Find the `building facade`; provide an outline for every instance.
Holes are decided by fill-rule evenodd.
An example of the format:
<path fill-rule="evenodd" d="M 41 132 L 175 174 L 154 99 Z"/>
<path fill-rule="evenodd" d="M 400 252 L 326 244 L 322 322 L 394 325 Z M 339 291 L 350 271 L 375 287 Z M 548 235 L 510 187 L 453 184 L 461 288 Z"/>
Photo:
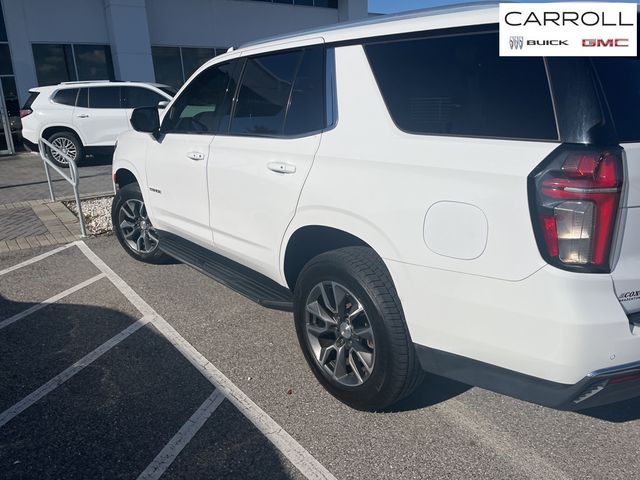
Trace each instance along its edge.
<path fill-rule="evenodd" d="M 178 87 L 205 61 L 229 48 L 258 38 L 367 17 L 367 0 L 1 0 L 0 37 L 0 75 L 10 117 L 15 117 L 14 110 L 26 100 L 30 87 L 78 80 L 122 80 L 160 82 Z"/>

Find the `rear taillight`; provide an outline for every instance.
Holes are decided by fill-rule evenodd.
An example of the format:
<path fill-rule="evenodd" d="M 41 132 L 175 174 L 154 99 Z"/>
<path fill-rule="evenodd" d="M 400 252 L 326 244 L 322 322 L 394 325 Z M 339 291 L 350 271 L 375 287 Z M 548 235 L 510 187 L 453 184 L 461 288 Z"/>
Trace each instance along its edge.
<path fill-rule="evenodd" d="M 29 115 L 34 112 L 30 109 L 22 109 L 24 110 L 20 110 L 20 118 L 23 118 Z"/>
<path fill-rule="evenodd" d="M 623 182 L 622 149 L 617 147 L 603 149 L 578 145 L 562 145 L 532 173 L 529 179 L 530 204 L 533 223 L 540 252 L 547 262 L 558 267 L 574 271 L 609 272 L 613 239 L 617 221 Z"/>

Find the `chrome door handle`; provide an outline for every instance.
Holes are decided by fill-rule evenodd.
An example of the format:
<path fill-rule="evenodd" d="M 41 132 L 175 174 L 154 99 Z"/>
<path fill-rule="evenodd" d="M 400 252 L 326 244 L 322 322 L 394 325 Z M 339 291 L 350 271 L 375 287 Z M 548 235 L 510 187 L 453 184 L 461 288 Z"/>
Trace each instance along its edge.
<path fill-rule="evenodd" d="M 75 115 L 79 118 L 87 118 L 90 116 L 87 114 L 77 114 L 79 115 Z"/>
<path fill-rule="evenodd" d="M 205 156 L 205 154 L 201 152 L 197 152 L 193 151 L 194 152 L 189 152 L 187 153 L 187 157 L 193 160 L 197 161 L 204 160 Z"/>
<path fill-rule="evenodd" d="M 296 167 L 293 165 L 281 162 L 271 162 L 267 164 L 267 168 L 272 171 L 283 174 L 291 174 L 296 172 Z"/>

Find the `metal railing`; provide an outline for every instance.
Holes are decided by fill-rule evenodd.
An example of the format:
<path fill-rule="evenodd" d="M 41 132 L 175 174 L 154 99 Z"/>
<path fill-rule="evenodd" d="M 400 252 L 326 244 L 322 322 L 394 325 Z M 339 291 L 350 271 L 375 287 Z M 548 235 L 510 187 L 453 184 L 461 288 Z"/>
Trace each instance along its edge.
<path fill-rule="evenodd" d="M 51 201 L 56 201 L 55 193 L 51 179 L 49 168 L 53 168 L 65 180 L 72 185 L 77 208 L 82 239 L 87 237 L 87 236 L 78 187 L 80 178 L 78 172 L 77 166 L 74 160 L 59 149 L 43 138 L 39 138 L 39 152 L 44 164 L 46 176 L 50 193 Z M 54 151 L 68 162 L 70 175 L 68 175 L 59 167 L 52 162 L 47 156 L 47 151 Z"/>

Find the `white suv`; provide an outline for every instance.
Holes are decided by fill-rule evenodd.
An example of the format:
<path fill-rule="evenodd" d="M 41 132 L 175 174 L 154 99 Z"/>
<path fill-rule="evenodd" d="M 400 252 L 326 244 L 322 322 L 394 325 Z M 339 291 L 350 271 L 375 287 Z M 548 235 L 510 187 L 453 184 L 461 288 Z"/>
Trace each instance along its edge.
<path fill-rule="evenodd" d="M 157 109 L 136 109 L 131 120 L 135 130 L 120 136 L 112 169 L 118 190 L 111 212 L 118 239 L 129 254 L 142 261 L 160 262 L 170 256 L 189 264 L 266 307 L 293 311 L 300 344 L 314 375 L 336 397 L 357 409 L 384 409 L 411 392 L 426 371 L 555 408 L 578 409 L 640 395 L 640 185 L 640 64 L 637 58 L 502 58 L 498 56 L 497 7 L 477 6 L 378 19 L 249 45 L 211 60 L 194 75 L 159 118 Z"/>
<path fill-rule="evenodd" d="M 92 82 L 70 82 L 52 86 L 34 88 L 30 90 L 30 96 L 21 111 L 22 123 L 22 134 L 26 145 L 32 150 L 37 151 L 39 138 L 42 136 L 77 162 L 82 162 L 86 153 L 113 149 L 118 135 L 131 128 L 129 119 L 134 108 L 145 106 L 157 106 L 161 102 L 169 102 L 175 93 L 173 88 L 165 85 L 133 82 Z M 68 161 L 54 150 L 49 152 L 49 157 L 60 166 L 66 166 Z"/>

